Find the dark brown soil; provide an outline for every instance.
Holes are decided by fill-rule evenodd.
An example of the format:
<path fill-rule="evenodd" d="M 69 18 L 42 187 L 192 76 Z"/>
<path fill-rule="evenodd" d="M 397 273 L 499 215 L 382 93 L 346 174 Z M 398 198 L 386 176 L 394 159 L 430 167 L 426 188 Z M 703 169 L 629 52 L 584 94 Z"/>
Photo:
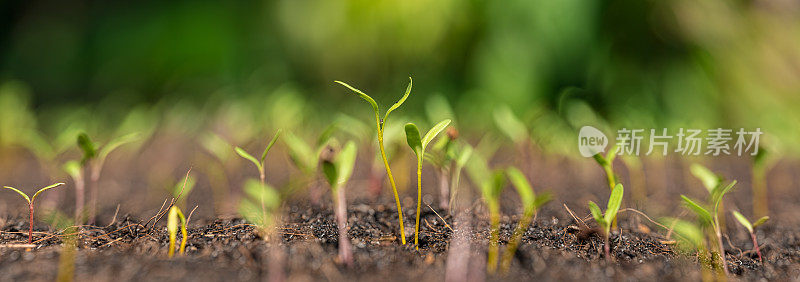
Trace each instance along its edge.
<path fill-rule="evenodd" d="M 290 208 L 279 232 L 282 236 L 280 247 L 285 253 L 284 273 L 288 281 L 332 280 L 337 281 L 436 281 L 445 279 L 447 255 L 467 256 L 471 265 L 485 265 L 485 250 L 489 234 L 488 227 L 480 212 L 470 213 L 474 231 L 469 234 L 471 251 L 461 254 L 448 254 L 448 244 L 452 236 L 453 218 L 442 218 L 431 212 L 424 213 L 419 250 L 415 250 L 413 244 L 399 245 L 396 212 L 384 205 L 354 204 L 349 208 L 349 234 L 354 247 L 355 265 L 349 269 L 337 261 L 337 241 L 335 220 L 329 209 L 313 208 Z M 207 222 L 192 222 L 185 256 L 167 259 L 168 236 L 162 223 L 155 228 L 146 228 L 143 221 L 125 216 L 106 227 L 85 226 L 80 234 L 75 273 L 76 281 L 148 281 L 175 280 L 198 281 L 263 280 L 269 272 L 268 258 L 275 253 L 250 225 L 240 219 L 219 219 Z M 638 217 L 631 215 L 621 222 L 622 232 L 615 233 L 611 239 L 614 263 L 607 263 L 602 255 L 602 239 L 573 221 L 541 216 L 528 230 L 508 274 L 486 276 L 490 280 L 520 280 L 524 279 L 551 280 L 640 280 L 656 278 L 660 280 L 691 281 L 701 279 L 700 266 L 691 255 L 677 252 L 672 244 L 664 244 L 665 238 L 640 226 Z M 728 263 L 734 278 L 782 280 L 797 279 L 800 274 L 800 237 L 797 230 L 769 227 L 758 233 L 763 243 L 764 264 L 757 262 L 752 254 L 738 248 L 749 246 L 746 236 L 733 236 L 727 244 Z M 41 229 L 34 238 L 38 246 L 32 250 L 0 248 L 0 281 L 51 281 L 55 279 L 62 250 L 60 234 Z M 22 243 L 26 241 L 27 222 L 19 220 L 7 220 L 0 236 L 0 244 Z M 513 229 L 515 217 L 505 218 L 501 230 L 501 242 L 506 243 Z M 472 267 L 466 271 L 483 271 Z M 407 222 L 414 215 L 407 213 Z M 413 230 L 412 224 L 405 230 Z M 413 235 L 407 238 L 413 243 Z"/>

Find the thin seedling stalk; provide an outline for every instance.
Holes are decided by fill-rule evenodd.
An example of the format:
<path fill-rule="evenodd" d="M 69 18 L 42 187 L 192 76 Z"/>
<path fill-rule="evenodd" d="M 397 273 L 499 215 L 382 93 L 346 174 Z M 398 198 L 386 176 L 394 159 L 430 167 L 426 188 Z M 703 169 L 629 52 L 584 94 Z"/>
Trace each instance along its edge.
<path fill-rule="evenodd" d="M 402 244 L 404 245 L 406 242 L 404 230 L 404 226 L 402 209 L 394 178 L 391 171 L 385 151 L 384 146 L 383 130 L 378 130 L 378 139 L 379 147 L 382 158 L 393 193 L 396 202 L 396 206 L 397 210 Z M 380 121 L 377 126 L 381 127 Z"/>
<path fill-rule="evenodd" d="M 487 271 L 491 274 L 495 272 L 497 267 L 499 251 L 499 229 L 500 213 L 498 204 L 494 203 L 495 204 L 489 204 L 488 206 L 490 213 L 490 227 L 491 231 L 490 238 L 488 254 L 487 259 Z"/>
<path fill-rule="evenodd" d="M 373 109 L 375 116 L 378 139 L 379 147 L 382 159 L 387 172 L 388 179 L 392 188 L 396 204 L 398 215 L 401 239 L 402 244 L 406 243 L 404 230 L 404 226 L 402 209 L 395 181 L 390 168 L 384 146 L 384 126 L 389 114 L 394 110 L 400 107 L 410 94 L 413 85 L 413 81 L 409 76 L 409 83 L 405 92 L 401 99 L 389 108 L 384 115 L 384 119 L 380 119 L 378 106 L 374 99 L 363 92 L 341 81 L 334 81 L 337 83 L 346 87 L 357 94 L 361 98 L 369 103 Z"/>

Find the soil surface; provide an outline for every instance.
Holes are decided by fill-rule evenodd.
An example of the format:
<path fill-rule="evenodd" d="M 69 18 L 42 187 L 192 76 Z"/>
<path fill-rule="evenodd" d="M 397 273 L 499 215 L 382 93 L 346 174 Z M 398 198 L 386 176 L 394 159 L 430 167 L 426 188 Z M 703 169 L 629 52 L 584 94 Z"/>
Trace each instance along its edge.
<path fill-rule="evenodd" d="M 218 219 L 206 222 L 191 222 L 185 255 L 167 259 L 168 234 L 162 224 L 144 226 L 147 221 L 122 216 L 106 227 L 86 226 L 81 228 L 75 260 L 75 278 L 79 281 L 111 281 L 174 280 L 197 281 L 261 280 L 271 274 L 270 259 L 283 257 L 282 275 L 289 281 L 349 280 L 442 281 L 447 274 L 457 278 L 458 273 L 446 274 L 450 242 L 454 237 L 452 228 L 463 228 L 465 224 L 429 211 L 423 214 L 419 251 L 412 244 L 400 245 L 397 235 L 396 211 L 384 205 L 354 204 L 348 211 L 349 235 L 353 244 L 355 264 L 349 268 L 337 261 L 337 233 L 335 219 L 329 208 L 291 208 L 279 229 L 280 241 L 276 244 L 265 241 L 251 225 L 240 219 Z M 488 275 L 488 280 L 542 279 L 547 280 L 642 280 L 656 277 L 660 280 L 691 281 L 701 280 L 701 268 L 693 255 L 678 251 L 670 240 L 650 230 L 639 218 L 631 215 L 621 222 L 622 231 L 614 233 L 611 239 L 613 262 L 606 262 L 602 254 L 602 240 L 598 233 L 586 228 L 579 222 L 539 217 L 527 231 L 509 272 L 503 275 Z M 762 247 L 765 263 L 759 263 L 751 252 L 743 250 L 749 243 L 743 235 L 727 239 L 727 262 L 733 278 L 748 280 L 786 280 L 797 279 L 800 274 L 800 237 L 798 231 L 773 227 L 762 230 L 759 235 L 766 244 Z M 34 235 L 36 247 L 30 250 L 6 247 L 0 249 L 0 281 L 51 281 L 56 278 L 64 235 L 51 230 L 41 230 Z M 486 270 L 473 265 L 485 265 L 485 252 L 490 230 L 478 212 L 460 217 L 461 221 L 474 222 L 466 236 L 470 247 L 452 255 L 466 258 L 468 279 L 475 280 Z M 27 238 L 27 222 L 20 220 L 7 220 L 0 236 L 0 244 L 25 243 Z M 505 217 L 500 234 L 502 244 L 508 240 L 516 224 L 513 217 Z M 283 251 L 283 256 L 270 257 Z M 407 238 L 413 243 L 413 235 Z"/>

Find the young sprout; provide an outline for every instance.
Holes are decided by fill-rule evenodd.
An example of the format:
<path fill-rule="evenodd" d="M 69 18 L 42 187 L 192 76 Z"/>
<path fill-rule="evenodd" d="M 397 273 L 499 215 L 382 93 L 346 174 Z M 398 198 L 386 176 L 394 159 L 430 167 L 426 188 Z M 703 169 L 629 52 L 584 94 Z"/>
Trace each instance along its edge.
<path fill-rule="evenodd" d="M 181 243 L 179 249 L 179 254 L 183 255 L 185 251 L 185 247 L 187 242 L 188 236 L 187 237 L 186 219 L 181 211 L 177 206 L 173 206 L 170 210 L 168 216 L 167 227 L 169 235 L 169 242 L 168 257 L 171 258 L 174 256 L 175 248 L 175 244 L 177 232 L 179 227 L 182 235 Z"/>
<path fill-rule="evenodd" d="M 379 147 L 389 181 L 392 187 L 396 203 L 399 221 L 401 240 L 403 246 L 406 242 L 404 228 L 402 209 L 394 178 L 392 174 L 384 148 L 384 132 L 385 124 L 390 113 L 401 106 L 408 97 L 412 88 L 413 81 L 410 77 L 409 80 L 410 80 L 404 95 L 386 111 L 383 118 L 380 117 L 379 109 L 375 100 L 363 92 L 341 81 L 334 81 L 353 91 L 372 106 L 375 116 L 378 140 Z"/>
<path fill-rule="evenodd" d="M 724 247 L 722 241 L 722 237 L 718 211 L 722 201 L 723 196 L 731 190 L 737 182 L 735 180 L 726 186 L 721 185 L 721 182 L 714 187 L 710 192 L 709 203 L 710 209 L 703 207 L 695 201 L 684 195 L 681 195 L 683 201 L 686 207 L 695 213 L 699 221 L 701 226 L 706 227 L 710 226 L 716 238 L 718 245 L 718 254 L 725 274 L 728 274 L 727 264 L 726 264 Z M 711 181 L 711 178 L 707 175 L 701 179 L 705 181 Z"/>
<path fill-rule="evenodd" d="M 282 138 L 287 147 L 290 159 L 292 163 L 301 173 L 303 177 L 296 181 L 303 183 L 308 182 L 313 183 L 307 187 L 311 190 L 310 197 L 313 204 L 319 204 L 320 193 L 316 184 L 318 173 L 319 157 L 325 146 L 328 142 L 332 133 L 333 126 L 330 126 L 318 136 L 316 144 L 309 144 L 303 139 L 296 136 L 290 132 L 286 132 Z"/>
<path fill-rule="evenodd" d="M 421 181 L 423 161 L 424 159 L 425 150 L 429 143 L 443 130 L 450 124 L 451 120 L 449 119 L 445 119 L 437 124 L 426 133 L 424 137 L 420 138 L 420 132 L 417 126 L 412 123 L 407 123 L 405 126 L 405 131 L 408 145 L 411 147 L 417 157 L 417 185 L 418 183 L 416 218 L 414 243 L 418 251 L 419 247 L 418 241 L 419 229 L 419 225 L 421 206 L 421 198 L 422 186 Z"/>
<path fill-rule="evenodd" d="M 280 205 L 280 197 L 279 192 L 268 184 L 262 184 L 258 181 L 254 179 L 249 179 L 244 186 L 244 192 L 248 196 L 241 201 L 239 208 L 239 212 L 245 220 L 254 224 L 261 230 L 264 239 L 270 238 L 268 233 L 273 225 L 273 215 Z"/>
<path fill-rule="evenodd" d="M 614 189 L 618 181 L 618 179 L 613 169 L 613 163 L 619 150 L 619 146 L 615 146 L 610 149 L 605 156 L 599 153 L 594 155 L 593 157 L 598 164 L 602 167 L 605 172 L 607 179 L 608 185 L 610 190 Z"/>
<path fill-rule="evenodd" d="M 591 201 L 589 202 L 589 206 L 592 216 L 603 231 L 604 247 L 604 253 L 607 261 L 611 261 L 609 239 L 612 223 L 615 219 L 620 208 L 624 191 L 622 184 L 617 183 L 613 189 L 609 198 L 606 211 L 603 214 L 598 205 Z"/>
<path fill-rule="evenodd" d="M 488 273 L 493 274 L 496 270 L 498 261 L 499 247 L 499 232 L 500 208 L 499 197 L 505 185 L 506 178 L 502 170 L 496 170 L 491 176 L 487 161 L 481 155 L 474 154 L 467 163 L 467 171 L 473 183 L 479 187 L 483 198 L 489 211 L 490 217 L 490 239 L 487 260 L 487 269 Z"/>
<path fill-rule="evenodd" d="M 619 151 L 619 146 L 615 144 L 607 153 L 605 157 L 599 153 L 592 156 L 598 164 L 602 167 L 605 172 L 608 184 L 610 190 L 613 190 L 618 182 L 618 178 L 613 169 L 613 163 Z M 611 228 L 617 228 L 617 221 L 616 216 L 611 223 Z"/>
<path fill-rule="evenodd" d="M 737 211 L 731 211 L 739 223 L 747 229 L 751 237 L 753 244 L 753 249 L 758 256 L 759 262 L 763 262 L 762 256 L 760 250 L 757 239 L 753 229 L 765 223 L 770 218 L 767 216 L 762 217 L 752 223 L 745 217 Z"/>
<path fill-rule="evenodd" d="M 661 220 L 664 225 L 668 225 L 677 236 L 678 246 L 682 249 L 689 249 L 694 250 L 697 254 L 699 261 L 702 265 L 707 266 L 702 268 L 703 281 L 711 281 L 709 272 L 708 274 L 706 269 L 711 269 L 713 265 L 708 256 L 708 248 L 702 228 L 694 223 L 674 218 L 666 218 Z"/>
<path fill-rule="evenodd" d="M 467 159 L 464 159 L 459 166 L 458 160 L 462 159 L 464 155 L 468 158 L 471 153 L 471 148 L 466 145 L 462 145 L 457 141 L 458 135 L 458 131 L 452 126 L 446 130 L 446 138 L 441 138 L 433 145 L 430 153 L 425 153 L 423 158 L 437 169 L 439 174 L 439 179 L 440 201 L 439 205 L 440 209 L 449 211 L 451 198 L 455 194 L 450 191 L 455 191 L 458 185 L 456 179 L 456 174 L 460 174 L 460 171 Z"/>
<path fill-rule="evenodd" d="M 53 188 L 63 185 L 65 183 L 56 183 L 49 186 L 42 188 L 35 192 L 33 196 L 29 198 L 29 196 L 23 192 L 15 188 L 8 186 L 4 186 L 4 188 L 13 190 L 22 196 L 27 202 L 29 210 L 29 225 L 28 244 L 32 244 L 32 237 L 34 218 L 34 202 L 37 196 L 44 191 Z"/>
<path fill-rule="evenodd" d="M 260 159 L 256 159 L 255 157 L 248 153 L 240 147 L 235 147 L 234 149 L 237 154 L 243 158 L 248 160 L 253 163 L 256 167 L 259 173 L 259 178 L 261 183 L 264 184 L 266 175 L 265 168 L 265 162 L 267 154 L 272 147 L 276 143 L 282 131 L 278 129 L 272 139 L 270 140 L 262 154 Z"/>
<path fill-rule="evenodd" d="M 506 174 L 517 191 L 519 195 L 524 208 L 522 217 L 520 218 L 516 228 L 508 244 L 506 251 L 503 255 L 501 263 L 501 272 L 508 272 L 512 259 L 521 241 L 522 237 L 527 230 L 529 225 L 534 218 L 539 208 L 551 200 L 551 193 L 543 193 L 537 196 L 527 179 L 521 171 L 515 167 L 511 167 L 506 170 Z"/>
<path fill-rule="evenodd" d="M 88 215 L 89 222 L 93 223 L 95 218 L 97 199 L 98 182 L 105 161 L 109 154 L 117 148 L 128 143 L 134 142 L 140 140 L 140 135 L 138 132 L 121 136 L 112 140 L 98 150 L 97 144 L 93 143 L 86 133 L 79 134 L 77 141 L 79 147 L 83 152 L 83 156 L 81 160 L 81 166 L 84 168 L 89 168 L 90 198 L 91 208 Z M 84 210 L 83 209 L 84 189 L 81 187 L 76 190 L 76 219 L 80 219 Z"/>
<path fill-rule="evenodd" d="M 339 259 L 350 267 L 353 263 L 352 252 L 352 248 L 347 233 L 347 222 L 345 188 L 347 182 L 352 174 L 357 153 L 355 142 L 349 141 L 341 151 L 337 153 L 331 146 L 324 156 L 322 156 L 322 168 L 326 179 L 332 191 L 334 202 L 336 207 L 335 211 L 339 236 Z"/>
<path fill-rule="evenodd" d="M 187 177 L 182 181 L 177 182 L 172 188 L 171 192 L 173 197 L 174 197 L 175 201 L 174 205 L 185 208 L 185 204 L 186 200 L 196 184 L 195 178 L 191 175 L 187 175 Z"/>

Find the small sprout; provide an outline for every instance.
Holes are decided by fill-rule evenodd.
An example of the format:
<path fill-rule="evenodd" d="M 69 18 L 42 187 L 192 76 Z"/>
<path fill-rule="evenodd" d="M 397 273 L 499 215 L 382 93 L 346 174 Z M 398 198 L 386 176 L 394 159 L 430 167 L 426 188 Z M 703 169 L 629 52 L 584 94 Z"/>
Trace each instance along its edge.
<path fill-rule="evenodd" d="M 175 248 L 175 244 L 177 232 L 179 227 L 182 235 L 182 240 L 179 249 L 179 254 L 183 255 L 185 251 L 185 247 L 188 239 L 186 224 L 186 219 L 181 211 L 177 206 L 173 206 L 170 210 L 168 216 L 167 227 L 169 235 L 169 242 L 168 257 L 171 258 L 174 256 Z"/>
<path fill-rule="evenodd" d="M 702 181 L 709 192 L 708 204 L 711 208 L 704 207 L 685 195 L 681 195 L 683 202 L 688 209 L 694 212 L 703 227 L 711 227 L 718 244 L 718 254 L 725 274 L 728 274 L 727 264 L 725 258 L 724 245 L 723 247 L 719 215 L 718 211 L 724 195 L 730 191 L 736 183 L 735 180 L 723 187 L 721 179 L 710 171 L 699 165 L 694 164 L 691 169 L 692 173 L 696 175 Z"/>
<path fill-rule="evenodd" d="M 84 168 L 89 168 L 90 198 L 91 207 L 88 217 L 90 223 L 94 221 L 97 199 L 98 182 L 101 174 L 104 163 L 110 153 L 120 146 L 137 141 L 141 138 L 140 133 L 136 132 L 115 138 L 100 148 L 93 142 L 86 133 L 80 133 L 77 138 L 77 143 L 83 154 L 80 164 Z M 84 211 L 84 188 L 76 186 L 76 219 L 80 220 Z"/>
<path fill-rule="evenodd" d="M 264 184 L 266 175 L 265 168 L 265 163 L 266 157 L 268 153 L 272 147 L 276 142 L 280 136 L 281 130 L 279 129 L 272 138 L 267 145 L 265 149 L 261 155 L 260 159 L 256 159 L 255 157 L 248 153 L 240 147 L 235 147 L 234 149 L 237 154 L 243 158 L 248 160 L 253 163 L 256 167 L 259 173 L 259 178 L 262 184 Z"/>
<path fill-rule="evenodd" d="M 37 196 L 44 191 L 53 188 L 63 185 L 65 183 L 56 183 L 49 186 L 42 188 L 36 192 L 31 198 L 23 192 L 15 188 L 8 186 L 4 186 L 4 188 L 13 190 L 22 196 L 27 202 L 29 210 L 29 225 L 28 244 L 32 244 L 32 237 L 34 218 L 34 202 Z"/>
<path fill-rule="evenodd" d="M 414 244 L 416 245 L 416 249 L 419 249 L 418 239 L 419 231 L 419 224 L 421 207 L 422 191 L 421 176 L 425 150 L 430 142 L 442 131 L 450 124 L 451 120 L 449 119 L 445 119 L 437 124 L 426 133 L 423 138 L 420 138 L 420 132 L 415 124 L 411 123 L 406 124 L 405 129 L 408 144 L 412 149 L 417 157 L 417 184 L 418 189 L 417 194 L 417 205 L 416 214 L 415 233 Z"/>
<path fill-rule="evenodd" d="M 616 175 L 613 170 L 613 163 L 619 150 L 619 146 L 615 146 L 607 152 L 606 156 L 604 156 L 599 153 L 594 155 L 593 157 L 598 164 L 603 168 L 606 174 L 609 188 L 611 190 L 613 190 L 615 186 L 618 182 L 618 179 Z"/>
<path fill-rule="evenodd" d="M 503 255 L 501 263 L 501 272 L 508 272 L 512 259 L 520 243 L 523 236 L 532 220 L 534 220 L 537 211 L 545 204 L 551 200 L 551 194 L 547 193 L 543 193 L 537 196 L 527 179 L 521 171 L 515 167 L 511 167 L 506 170 L 506 174 L 517 191 L 519 195 L 524 208 L 523 213 L 509 242 L 506 251 Z"/>
<path fill-rule="evenodd" d="M 350 140 L 341 151 L 337 154 L 333 148 L 329 149 L 330 154 L 324 155 L 322 159 L 322 168 L 326 179 L 332 191 L 333 199 L 336 207 L 335 211 L 339 236 L 339 260 L 349 266 L 353 264 L 352 249 L 347 233 L 347 223 L 345 187 L 352 174 L 357 154 L 357 149 L 355 143 Z"/>
<path fill-rule="evenodd" d="M 475 185 L 479 186 L 483 198 L 489 211 L 490 217 L 490 239 L 487 260 L 487 271 L 492 275 L 496 270 L 498 261 L 499 247 L 499 232 L 500 208 L 499 197 L 505 185 L 506 178 L 502 170 L 497 170 L 490 174 L 487 161 L 480 155 L 474 154 L 467 163 L 466 167 L 471 180 Z"/>
<path fill-rule="evenodd" d="M 280 205 L 280 195 L 277 190 L 267 184 L 262 184 L 258 181 L 254 179 L 249 179 L 245 184 L 243 189 L 247 197 L 242 200 L 239 207 L 239 212 L 243 217 L 247 221 L 255 224 L 262 234 L 264 239 L 269 238 L 268 233 L 273 225 L 273 215 Z"/>
<path fill-rule="evenodd" d="M 623 185 L 618 183 L 613 189 L 609 198 L 606 211 L 603 213 L 598 206 L 598 205 L 591 201 L 589 202 L 589 206 L 592 216 L 603 231 L 604 243 L 604 250 L 605 256 L 608 261 L 612 260 L 610 253 L 609 239 L 612 223 L 615 219 L 620 208 L 624 191 Z"/>
<path fill-rule="evenodd" d="M 373 98 L 361 91 L 341 81 L 335 81 L 335 82 L 344 86 L 354 92 L 371 105 L 375 114 L 379 148 L 386 170 L 389 181 L 392 187 L 396 203 L 399 221 L 401 240 L 403 246 L 406 242 L 404 228 L 402 209 L 394 178 L 391 171 L 384 147 L 384 133 L 385 123 L 390 113 L 401 106 L 409 96 L 412 88 L 413 80 L 409 77 L 409 83 L 404 95 L 386 111 L 383 118 L 381 118 L 378 106 Z"/>
<path fill-rule="evenodd" d="M 745 217 L 737 211 L 731 211 L 739 223 L 747 229 L 751 237 L 753 244 L 753 249 L 758 256 L 759 262 L 763 262 L 762 256 L 760 250 L 757 239 L 753 229 L 763 224 L 770 219 L 766 216 L 762 217 L 752 223 Z"/>

